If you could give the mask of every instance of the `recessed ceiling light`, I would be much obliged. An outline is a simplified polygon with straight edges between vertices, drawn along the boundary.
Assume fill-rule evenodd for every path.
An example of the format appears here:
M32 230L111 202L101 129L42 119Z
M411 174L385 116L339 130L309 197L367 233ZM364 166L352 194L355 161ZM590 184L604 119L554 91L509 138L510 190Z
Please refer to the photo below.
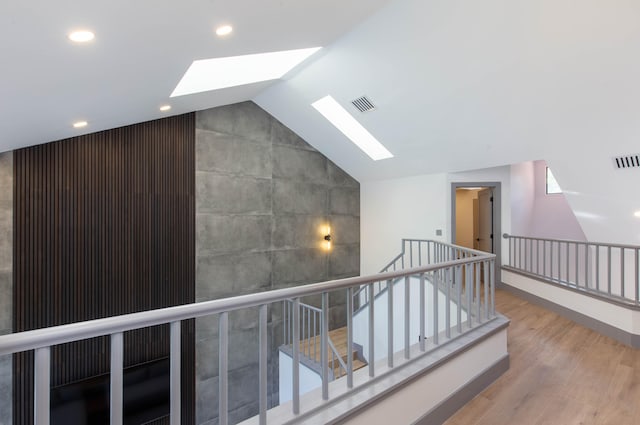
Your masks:
M162 110L163 112L168 111L171 109L171 105L163 105L159 108L161 112Z
M73 122L73 127L76 128L82 128L87 126L88 124L88 122L86 121L79 121L74 123Z
M222 37L223 36L229 35L233 30L233 27L229 25L223 25L219 27L215 31L217 35Z
M94 33L90 31L86 30L78 30L80 31L75 31L69 34L68 38L72 41L74 42L81 43L85 43L93 40L95 37Z
M346 136L372 159L376 161L393 157L393 155L351 115L336 101L329 95L328 95L311 104L317 110L332 124Z
M272 80L281 78L289 71L320 49L320 47L311 48L249 55L231 57L197 60L192 63L170 96L173 97L238 86L258 82Z
M640 210L635 212L634 211L634 216L640 218Z

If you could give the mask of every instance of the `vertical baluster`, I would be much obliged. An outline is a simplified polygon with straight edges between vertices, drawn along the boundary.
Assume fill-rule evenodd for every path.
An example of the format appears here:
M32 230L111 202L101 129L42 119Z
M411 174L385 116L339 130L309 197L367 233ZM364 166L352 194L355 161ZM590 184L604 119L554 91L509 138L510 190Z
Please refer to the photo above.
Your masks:
M495 316L496 312L495 307L495 262L494 260L490 260L490 265L489 269L490 273L489 281L490 283L491 307L491 313L492 317Z
M170 423L173 425L181 424L181 408L182 404L181 397L181 355L182 351L181 342L181 321L175 321L170 323L170 379L171 383L170 404Z
M300 351L299 353L300 345L300 303L299 298L294 298L292 308L292 350L293 354L292 365L292 410L294 414L299 414L300 410L300 392L299 390L300 386L299 371Z
M514 267L515 267L515 254L513 244L513 239L510 235L508 238L509 248L509 266Z
M413 241L410 241L409 249L410 261L410 266L412 269L413 265Z
M43 347L35 350L34 363L34 423L37 425L49 425L50 421L50 370L51 356L50 347Z
M535 269L535 273L539 275L540 261L540 240L538 239L535 240L536 246L536 259L535 263L536 265Z
M566 248L566 283L570 285L570 245L567 241L565 244ZM560 262L560 257L559 260Z
M422 242L418 242L418 254L419 266L422 266Z
M267 411L268 407L267 402L267 390L268 376L267 371L268 367L267 358L268 353L267 338L267 305L261 305L259 308L259 425L266 425Z
M410 350L409 352L410 345L410 277L406 275L405 280L404 319L404 355L405 359L410 359Z
M219 401L219 424L223 425L227 425L228 421L228 312L224 312L219 314L219 393L218 397Z
M579 244L577 243L573 245L575 245L575 256L574 254L575 260L575 282L577 288L579 285Z
M611 274L612 276L611 269L611 246L607 246L607 268L608 278L607 277L608 284L607 282L608 293L611 294Z
M321 345L322 379L322 394L323 400L328 400L329 396L328 386L329 382L328 369L328 360L327 355L329 347L328 343L329 321L328 323L329 313L329 296L328 292L322 292L322 299L321 334ZM375 302L373 296L372 298L371 307Z
M111 354L110 361L110 425L121 425L123 422L123 334L120 332L110 335L111 345L110 350ZM171 418L173 421L173 414Z
M462 281L463 281L462 277L462 273L464 269L463 266L458 265L456 268L456 294L457 316L457 330L458 334L462 333Z
M543 271L542 275L545 276L546 276L546 248L547 244L546 241L543 241Z
M285 300L282 305L283 311L282 316L283 314L283 334L284 344L288 346L288 342L287 323L288 322L287 315L287 301Z
M472 287L473 272L470 264L465 264L466 270L465 275L465 289L466 293L467 315L467 327L470 329L472 326L472 297L473 285Z
M558 244L558 281L559 283L562 279L562 249L559 241Z
M620 264L621 286L621 295L624 299L625 295L625 248L620 247L620 252L621 257Z
M599 293L600 289L600 283L599 285L600 279L600 261L599 257L600 247L599 245L595 245L596 250L595 261L595 267L596 289Z
M476 319L477 323L481 323L481 316L480 293L480 263L474 263L475 275L475 299L476 315Z
M450 304L451 304L450 299L450 291L452 284L453 274L453 270L451 266L445 270L445 283L446 287L445 296L445 335L447 339L451 339L451 333L450 329L451 325L450 320L450 315L451 311Z
M387 337L388 341L388 354L387 352L388 367L391 368L393 367L393 360L394 346L393 342L394 336L393 327L394 329L393 318L393 292L394 292L391 278L387 282L388 313L388 321L387 325L388 329L388 333Z
M433 312L433 343L437 345L439 342L439 316L438 318L439 313L438 309L439 299L438 294L439 290L440 276L435 277L432 283L433 291L433 304L432 308Z
M489 277L488 279L489 273L489 264L486 260L483 263L483 270L484 276L483 274L484 286L484 304L485 310L484 315L486 321L489 317Z
M533 239L529 239L529 267L528 271L531 272L533 272Z
M348 352L347 361L347 388L353 388L353 303L352 286L347 289L347 354Z
M584 246L585 254L585 272L584 285L588 290L590 281L589 280L589 257L590 249L589 244L585 244Z
M374 307L375 303L370 301L369 306L369 345L368 368L370 377L374 377L375 375L374 365L375 361L374 338L374 320L375 316ZM373 298L373 284L369 284L369 291L372 300Z
M426 315L425 306L425 273L421 273L420 276L420 337L419 335L420 341L420 350L424 352L426 349L425 339L426 341L425 328Z

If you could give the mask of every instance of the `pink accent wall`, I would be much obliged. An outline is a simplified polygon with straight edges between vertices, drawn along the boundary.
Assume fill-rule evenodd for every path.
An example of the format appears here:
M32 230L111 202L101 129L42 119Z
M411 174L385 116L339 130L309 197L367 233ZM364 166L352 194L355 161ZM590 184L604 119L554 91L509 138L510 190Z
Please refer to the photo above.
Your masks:
M546 161L535 161L512 166L512 186L514 195L512 197L512 234L532 237L586 241L586 237L568 202L563 194L546 194ZM559 181L560 187L563 182Z

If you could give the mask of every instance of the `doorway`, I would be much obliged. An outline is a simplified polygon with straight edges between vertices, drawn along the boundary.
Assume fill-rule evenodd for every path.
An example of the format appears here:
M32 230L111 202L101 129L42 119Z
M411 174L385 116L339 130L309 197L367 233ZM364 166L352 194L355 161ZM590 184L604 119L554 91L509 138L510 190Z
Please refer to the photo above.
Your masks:
M472 182L452 183L451 192L451 240L453 244L496 254L495 270L497 283L501 282L501 198L501 186L499 182L484 182L480 183Z

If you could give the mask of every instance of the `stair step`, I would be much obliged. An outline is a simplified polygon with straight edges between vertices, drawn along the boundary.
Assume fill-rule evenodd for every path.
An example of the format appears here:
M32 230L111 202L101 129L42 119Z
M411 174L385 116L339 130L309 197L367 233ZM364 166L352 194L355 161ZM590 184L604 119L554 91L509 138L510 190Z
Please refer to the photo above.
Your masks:
M328 335L341 359L346 365L349 354L347 351L347 329L345 327L329 331ZM315 337L300 341L299 345L301 354L319 363L321 362L320 336ZM335 358L331 349L328 347L327 352L328 365L334 372L334 376L337 378L347 374L341 366L339 359ZM358 351L354 348L351 353L353 361L353 371L358 370L368 364L358 359Z

